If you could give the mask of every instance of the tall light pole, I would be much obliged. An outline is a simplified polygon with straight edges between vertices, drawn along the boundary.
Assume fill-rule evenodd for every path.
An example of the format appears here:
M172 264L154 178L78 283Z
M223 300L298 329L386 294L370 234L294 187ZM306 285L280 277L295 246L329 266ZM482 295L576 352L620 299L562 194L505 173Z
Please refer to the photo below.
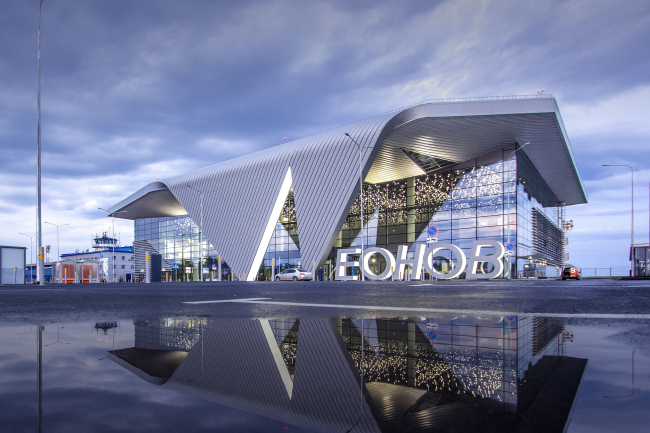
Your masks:
M41 209L41 136L40 101L41 85L40 74L40 38L41 16L41 12L43 0L41 0L39 6L38 34L37 67L37 207L37 222L36 232L38 253L37 276L38 281L42 286L45 282L44 275L44 256L42 253L42 232Z
M361 240L361 255L359 259L359 264L361 276L361 281L365 281L365 274L363 262L364 252L364 239L363 226L364 228L363 211L364 206L363 197L363 186L362 163L362 151L363 147L346 132L345 135L347 137L353 142L357 145L359 152L359 173L360 195L360 205L361 213L360 211L361 224L360 228Z
M22 233L18 233L25 236L30 237L30 248L31 262L32 266L34 264L33 257L33 246L32 248L33 242L33 238L37 235L30 235ZM31 267L30 270L30 283L33 279L32 276Z
M114 222L116 213L126 213L129 211L117 211L119 212L114 212L111 214L112 220L112 229L113 233L112 246L112 251L113 257L112 261L113 269L112 275L113 275L112 281L114 284L116 275L115 268L115 240L116 242L115 231ZM110 211L108 210L103 208L99 208L97 209L102 210L108 213L109 215Z
M511 212L510 205L510 194L511 196L510 187L510 179L508 182L507 201L508 201L507 216L507 244L510 244L510 235L511 231L510 222L511 222L510 217ZM506 159L508 162L517 152L530 143L531 142L526 142L521 146L513 151ZM508 256L508 280L512 280L511 279L512 266L510 260L510 256ZM515 177L515 185L516 185L517 180ZM516 177L516 167L515 169L515 175ZM515 264L516 262L516 256L515 258ZM516 187L515 192L516 194Z
M634 243L634 180L633 175L634 171L632 166L623 164L604 164L601 166L608 167L628 167L631 171L631 240L630 249L631 253ZM635 262L634 257L631 257L631 272L630 276L634 276L634 268Z
M57 255L59 261L61 258L59 248L59 227L70 225L70 223L60 224L58 225L50 222L46 222L44 223L49 224L57 227Z

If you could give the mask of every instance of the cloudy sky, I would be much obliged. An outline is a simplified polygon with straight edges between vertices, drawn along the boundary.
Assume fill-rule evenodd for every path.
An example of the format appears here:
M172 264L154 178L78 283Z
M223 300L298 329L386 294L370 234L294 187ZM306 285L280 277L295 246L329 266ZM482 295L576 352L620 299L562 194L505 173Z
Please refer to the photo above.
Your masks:
M631 164L635 171L635 232L637 242L648 241L648 197L650 177L650 52L650 2L634 0L606 1L432 1L220 1L44 0L42 24L42 91L43 219L56 224L71 223L60 229L61 253L90 247L91 235L107 230L112 222L97 207L108 207L153 180L271 146L356 120L427 99L453 97L535 94L542 88L557 99L591 203L567 209L576 226L570 237L571 261L585 268L612 266L625 273L630 237L630 171L625 168L604 168L602 164ZM29 246L30 239L18 233L35 233L36 65L38 0L3 0L0 10L0 220L3 224L0 244ZM132 242L133 222L115 220L123 245ZM51 244L56 256L56 227L44 224L44 244Z

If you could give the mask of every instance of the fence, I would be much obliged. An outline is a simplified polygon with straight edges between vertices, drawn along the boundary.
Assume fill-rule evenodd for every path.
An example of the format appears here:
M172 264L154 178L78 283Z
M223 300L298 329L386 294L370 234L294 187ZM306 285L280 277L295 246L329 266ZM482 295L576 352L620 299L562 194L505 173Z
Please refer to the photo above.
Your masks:
M602 278L606 277L608 278L613 276L612 267L608 268L582 268L581 273L582 278Z

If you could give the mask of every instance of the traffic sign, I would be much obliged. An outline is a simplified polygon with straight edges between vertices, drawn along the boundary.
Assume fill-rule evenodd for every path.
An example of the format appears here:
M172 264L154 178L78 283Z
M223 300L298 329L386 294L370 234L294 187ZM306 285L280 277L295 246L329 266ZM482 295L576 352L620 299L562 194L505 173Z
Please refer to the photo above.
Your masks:
M429 237L426 242L429 243L433 243L437 242L437 237Z
M509 321L513 321L515 317L516 316L506 316L506 320Z
M438 335L436 331L434 330L430 330L427 334L428 338L431 340L436 340L438 337Z
M506 251L504 254L504 255L509 256L513 255L515 253L512 251Z
M427 323L427 329L429 330L436 329L438 328L438 324L436 323Z
M103 252L100 252L100 253L99 257L102 258L103 258Z
M177 263L173 263L172 268L176 270L179 269L179 264Z
M427 230L427 234L429 237L433 237L436 236L437 232L437 227L433 226L429 226Z
M505 245L506 250L511 251L514 249L514 244L510 243L509 243Z

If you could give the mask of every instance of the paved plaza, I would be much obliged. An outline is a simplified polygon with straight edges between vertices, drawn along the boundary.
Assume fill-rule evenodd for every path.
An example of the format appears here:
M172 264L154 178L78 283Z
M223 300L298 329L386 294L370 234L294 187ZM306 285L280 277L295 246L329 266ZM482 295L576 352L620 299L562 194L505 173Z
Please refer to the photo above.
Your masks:
M533 280L468 282L463 281L425 282L256 282L182 283L63 285L51 284L41 288L37 286L0 286L0 323L35 323L129 319L180 316L193 316L230 319L284 317L411 317L453 311L470 314L497 313L560 315L570 318L650 319L650 281L602 280L584 280L579 281Z

